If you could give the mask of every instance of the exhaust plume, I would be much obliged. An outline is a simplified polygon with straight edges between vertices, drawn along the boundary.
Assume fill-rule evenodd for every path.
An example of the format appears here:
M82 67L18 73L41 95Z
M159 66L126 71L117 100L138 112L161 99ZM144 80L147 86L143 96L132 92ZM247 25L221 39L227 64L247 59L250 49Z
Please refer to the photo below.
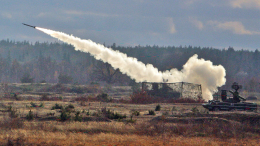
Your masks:
M51 36L69 44L74 45L75 49L83 52L89 53L94 56L96 60L101 60L110 64L115 69L119 69L123 73L129 76L137 82L141 82L145 81L150 82L163 82L163 79L168 79L168 82L180 82L184 81L186 82L190 82L202 85L202 92L203 98L207 100L212 99L212 94L217 91L217 87L224 85L226 81L225 76L226 75L224 67L220 65L217 66L213 65L211 61L206 61L203 59L198 59L197 55L192 56L183 67L184 68L180 71L174 68L169 71L162 72L150 64L145 65L145 64L132 57L129 57L125 54L118 51L113 50L102 45L94 42L90 40L86 40L75 37L64 33L42 28L38 27L35 28Z

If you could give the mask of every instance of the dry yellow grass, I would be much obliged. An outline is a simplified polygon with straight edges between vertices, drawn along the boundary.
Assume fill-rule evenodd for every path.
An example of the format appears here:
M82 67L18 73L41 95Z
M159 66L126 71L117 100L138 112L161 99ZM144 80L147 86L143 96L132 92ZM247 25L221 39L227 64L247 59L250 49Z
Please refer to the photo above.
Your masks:
M145 123L131 124L125 124L121 122L58 122L54 121L50 122L39 122L35 121L29 122L25 121L22 128L1 129L0 134L0 143L3 145L9 144L38 145L83 145L92 146L99 145L110 146L117 145L142 146L165 145L187 146L190 145L195 146L212 145L216 146L221 145L259 145L260 135L253 136L252 135L250 139L246 138L228 138L222 139L210 136L203 137L185 136L166 133L165 134L151 135L143 133L141 135L140 132L144 126Z
M250 145L255 146L259 145L259 139L232 139L224 140L215 138L207 137L191 137L173 136L169 137L165 136L149 136L130 134L118 134L108 133L90 134L80 133L54 132L50 132L35 130L29 130L17 129L19 130L14 130L3 133L0 136L0 144L7 144L7 139L11 140L14 143L16 143L16 140L20 140L20 144L31 145L82 145L93 146L98 145L98 146L102 145L109 146L118 145L141 146L165 145L188 146L192 145L193 146L201 146L205 145L210 146L210 145L214 146L227 145Z

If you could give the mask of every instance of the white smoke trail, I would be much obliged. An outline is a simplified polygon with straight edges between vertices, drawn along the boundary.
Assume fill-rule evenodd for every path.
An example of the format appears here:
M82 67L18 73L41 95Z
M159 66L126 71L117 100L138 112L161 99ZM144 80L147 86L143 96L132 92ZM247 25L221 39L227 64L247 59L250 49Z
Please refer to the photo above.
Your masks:
M190 58L183 67L182 71L183 73L183 80L187 82L190 82L200 84L202 85L203 98L208 100L211 99L212 99L212 93L218 92L217 87L220 87L225 84L226 80L225 75L226 77L226 73L224 67L220 65L216 66L210 61L206 61L203 59L198 59L198 57L196 53L195 55Z
M38 27L35 28L51 36L74 46L75 50L79 50L83 52L89 53L97 59L110 64L113 68L118 69L123 73L129 76L137 82L141 82L145 81L150 82L162 82L163 79L168 79L169 82L180 82L182 81L196 83L202 85L203 98L209 100L207 99L212 99L212 93L216 92L218 87L224 85L226 80L225 77L225 71L224 67L220 65L214 66L211 61L206 61L203 59L198 59L197 55L192 56L184 66L182 71L178 71L177 69L172 69L169 71L162 72L157 69L150 64L145 65L145 64L132 57L129 57L125 54L118 51L115 51L110 48L107 48L90 40L83 40L79 38L64 33L42 28Z

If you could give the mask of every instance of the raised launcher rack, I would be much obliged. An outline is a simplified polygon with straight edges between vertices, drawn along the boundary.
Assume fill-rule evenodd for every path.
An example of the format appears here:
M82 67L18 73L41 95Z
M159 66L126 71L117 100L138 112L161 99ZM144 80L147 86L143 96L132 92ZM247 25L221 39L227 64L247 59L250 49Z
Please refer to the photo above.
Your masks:
M153 82L143 82L142 85L142 90L146 91L149 95L162 97L167 98L188 98L197 99L202 98L202 91L201 86L200 84L196 84L184 82L169 83Z

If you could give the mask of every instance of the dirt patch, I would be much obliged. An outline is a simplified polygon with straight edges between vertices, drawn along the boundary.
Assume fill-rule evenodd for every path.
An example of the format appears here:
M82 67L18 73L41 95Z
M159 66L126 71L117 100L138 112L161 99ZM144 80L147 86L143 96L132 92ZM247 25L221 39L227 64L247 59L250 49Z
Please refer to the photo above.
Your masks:
M159 116L152 119L151 122L162 121L172 123L178 123L187 124L191 123L196 124L202 124L206 122L218 122L236 124L241 124L253 126L260 126L260 114L258 113L234 113L228 112L230 113L223 113L199 114L193 114L189 113L181 115L173 115L165 117L166 116Z
M159 116L154 118L153 119L149 121L152 122L159 122L161 121L169 123L173 123L190 124L202 124L206 122L221 122L229 124L229 123L236 124L240 124L242 123L233 120L229 120L224 118L214 117L169 117Z
M101 117L88 116L90 117L84 117L82 118L82 122L94 121L99 122L110 122L112 121L107 118ZM35 120L42 121L56 121L57 119L57 117L53 116L52 117L48 117L38 118Z

